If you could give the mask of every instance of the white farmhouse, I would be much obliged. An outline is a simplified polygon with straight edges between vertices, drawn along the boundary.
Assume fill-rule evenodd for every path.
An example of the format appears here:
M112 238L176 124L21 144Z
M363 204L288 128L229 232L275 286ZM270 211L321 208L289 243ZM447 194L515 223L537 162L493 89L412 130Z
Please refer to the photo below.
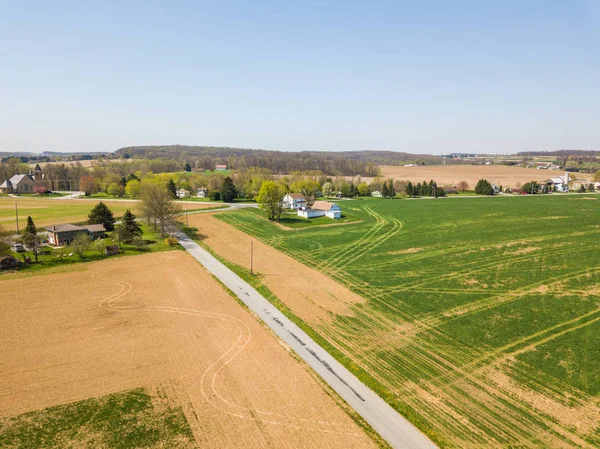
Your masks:
M311 208L307 208L298 210L298 216L305 218L312 218L321 216L325 216L332 219L337 219L341 218L342 211L339 205L335 203L326 201L316 201Z
M190 192L188 190L184 189L180 189L176 191L176 194L178 198L186 198L190 196Z
M206 189L201 187L197 189L197 195L195 195L199 198L205 198L207 195L207 191Z
M285 209L290 209L297 210L307 207L307 202L305 196L301 193L287 193L283 198L282 204Z

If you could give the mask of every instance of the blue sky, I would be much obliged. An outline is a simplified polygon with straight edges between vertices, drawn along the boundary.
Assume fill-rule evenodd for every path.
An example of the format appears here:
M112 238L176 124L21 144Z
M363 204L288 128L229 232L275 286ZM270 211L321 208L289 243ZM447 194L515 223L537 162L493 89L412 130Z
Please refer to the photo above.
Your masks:
M111 151L127 145L188 144L291 150L347 150L380 149L435 154L459 151L500 153L567 148L599 149L600 143L600 0L574 1L505 0L496 2L478 1L362 2L344 1L146 2L106 1L41 2L0 0L0 151Z

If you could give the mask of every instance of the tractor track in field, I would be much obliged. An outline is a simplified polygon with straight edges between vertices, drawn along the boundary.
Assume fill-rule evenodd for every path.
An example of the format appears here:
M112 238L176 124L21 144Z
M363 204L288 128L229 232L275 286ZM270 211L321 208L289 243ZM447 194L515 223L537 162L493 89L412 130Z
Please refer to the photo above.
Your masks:
M478 245L460 249L455 247L411 254L404 257L356 268L351 265L394 235L394 224L391 230L376 236L378 231L362 234L358 245L331 246L328 250L333 256L323 260L325 252L308 253L303 249L293 249L284 241L280 241L278 248L309 267L320 267L325 274L358 293L373 305L363 312L361 304L354 305L355 319L376 334L380 328L383 335L390 332L399 320L389 319L386 310L406 323L408 333L401 347L370 346L361 335L365 332L351 329L329 329L322 325L320 330L340 352L363 368L390 391L396 391L413 377L427 379L414 388L424 394L441 395L440 399L452 407L429 410L440 426L453 433L452 425L458 425L454 411L461 410L468 416L476 416L486 431L480 434L476 431L470 444L478 448L477 438L496 433L498 440L510 444L519 444L527 440L530 444L565 446L593 447L590 443L582 439L573 429L563 425L509 390L489 383L481 371L482 366L502 364L506 354L513 355L533 348L548 341L596 322L598 318L596 310L540 330L533 334L496 349L463 348L458 341L439 330L439 326L450 318L475 314L518 299L529 294L541 294L564 281L590 274L590 268L552 277L552 282L538 281L513 290L492 288L438 289L429 287L424 283L414 282L395 288L372 286L350 273L384 267L398 262L424 260L434 256L460 254L469 251L485 253L484 249L504 249L506 259L499 267L525 263L547 255L530 252L511 254L512 248L576 236L597 235L597 229L565 234L555 234L533 239L516 240L508 238L483 249ZM487 298L434 315L418 316L408 312L400 300L391 302L390 294L409 292L493 295ZM498 262L476 260L441 278L432 268L428 283L462 278L498 267ZM570 255L576 248L564 242L564 247L553 249L551 255L559 257ZM424 403L409 396L402 399L416 409ZM247 234L256 234L257 230L251 227L244 229ZM547 399L561 401L559 394ZM374 245L369 245L369 239L377 239ZM397 370L399 366L405 366L405 372ZM590 250L590 244L580 246Z

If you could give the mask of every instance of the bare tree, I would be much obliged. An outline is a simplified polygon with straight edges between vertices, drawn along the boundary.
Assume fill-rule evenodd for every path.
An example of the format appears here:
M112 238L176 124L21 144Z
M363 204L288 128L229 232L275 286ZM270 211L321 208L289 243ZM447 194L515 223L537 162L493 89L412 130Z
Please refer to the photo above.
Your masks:
M462 192L464 192L469 189L470 185L466 182L468 181L460 181L457 185L458 190Z
M87 234L83 232L79 232L74 238L70 245L71 249L72 248L74 253L78 255L81 260L85 251L88 247L91 242L90 238Z
M140 202L141 214L147 219L149 223L153 223L155 229L160 229L162 236L167 235L169 228L181 212L180 206L174 202L166 187L152 182L144 182L141 187L140 196Z

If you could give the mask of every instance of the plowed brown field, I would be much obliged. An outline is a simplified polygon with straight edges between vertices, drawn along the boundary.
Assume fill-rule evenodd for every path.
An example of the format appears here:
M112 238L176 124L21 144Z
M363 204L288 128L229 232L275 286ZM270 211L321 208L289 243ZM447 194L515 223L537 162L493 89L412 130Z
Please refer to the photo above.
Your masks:
M440 185L450 184L455 185L459 182L465 180L470 184L472 190L475 186L478 180L483 178L494 184L505 187L511 187L518 183L523 184L533 180L538 182L552 177L563 176L565 172L559 171L541 170L499 165L441 165L437 166L417 166L413 167L395 166L380 166L383 177L416 182L428 181L432 179ZM576 173L577 179L591 179L591 175Z
M365 301L361 297L317 270L309 267L221 221L216 219L211 212L188 216L189 225L197 228L199 233L204 237L204 242L214 251L228 261L248 269L250 268L250 259L251 241L253 241L253 267L255 272L260 274L264 283L283 303L304 320L315 325L330 320L332 315L347 315L351 313L349 305Z
M9 416L32 410L143 386L167 385L174 389L201 447L245 447L364 448L376 445L342 409L337 398L324 388L314 374L292 356L286 348L185 252L169 252L130 257L87 264L83 271L0 281L0 416Z

